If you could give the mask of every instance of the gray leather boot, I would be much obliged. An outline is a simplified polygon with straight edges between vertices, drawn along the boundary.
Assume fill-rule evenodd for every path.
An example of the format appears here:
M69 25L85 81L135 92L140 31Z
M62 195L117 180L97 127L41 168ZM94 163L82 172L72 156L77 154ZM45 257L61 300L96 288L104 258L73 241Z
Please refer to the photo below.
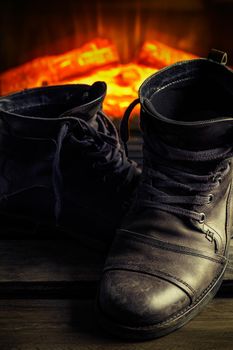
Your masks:
M194 317L214 296L221 284L228 260L228 251L232 230L233 199L232 194L233 116L233 72L224 66L226 62L226 54L213 50L208 59L197 59L178 63L162 70L148 78L142 85L139 92L139 99L129 107L122 122L121 133L125 143L128 137L127 122L130 112L138 101L141 105L140 120L144 143L143 156L143 172L134 203L116 235L104 269L97 302L97 308L99 320L103 327L114 334L131 339L147 339L159 337L177 329Z

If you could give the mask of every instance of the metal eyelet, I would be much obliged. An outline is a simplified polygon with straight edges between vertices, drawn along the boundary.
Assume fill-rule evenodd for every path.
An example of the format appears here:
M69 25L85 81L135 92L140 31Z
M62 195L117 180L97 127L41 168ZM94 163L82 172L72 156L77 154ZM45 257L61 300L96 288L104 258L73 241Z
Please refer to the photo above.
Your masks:
M214 233L212 231L208 230L206 232L206 237L208 241L213 242L214 238Z
M204 223L205 219L205 213L199 213L200 216L199 223Z
M213 176L212 181L215 183L219 182L219 185L222 181L222 177L220 176L217 177Z
M209 194L209 198L208 203L211 203L213 201L214 195L213 194Z

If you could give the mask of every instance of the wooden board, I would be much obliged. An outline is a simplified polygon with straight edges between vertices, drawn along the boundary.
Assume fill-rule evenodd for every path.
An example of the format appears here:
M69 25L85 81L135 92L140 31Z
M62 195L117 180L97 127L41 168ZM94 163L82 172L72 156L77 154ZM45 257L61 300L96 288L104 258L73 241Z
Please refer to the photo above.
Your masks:
M45 297L91 297L95 295L98 282L100 278L105 258L105 254L97 252L81 245L80 242L73 240L0 240L0 297L23 297L27 296L36 297ZM233 269L228 267L220 295L233 295ZM233 267L233 242L232 240L230 258Z
M0 346L1 350L136 350L179 350L183 349L194 350L232 350L233 338L233 299L219 299L214 300L196 317L189 323L181 329L169 335L159 339L151 341L136 343L122 341L109 336L96 326L93 309L93 301L63 300L0 300Z

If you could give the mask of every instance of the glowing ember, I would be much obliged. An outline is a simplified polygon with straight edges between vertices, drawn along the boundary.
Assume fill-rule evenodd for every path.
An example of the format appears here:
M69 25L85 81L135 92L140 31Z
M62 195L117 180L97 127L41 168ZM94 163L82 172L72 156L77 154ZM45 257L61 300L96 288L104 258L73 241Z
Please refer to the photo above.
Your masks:
M132 100L137 97L137 91L142 82L150 75L154 73L160 68L178 61L195 58L195 56L169 47L156 41L144 43L136 61L125 65L120 64L118 54L115 46L107 40L103 39L96 39L81 47L60 55L52 56L47 56L35 59L18 67L8 70L0 75L0 94L2 95L27 88L49 85L73 83L78 83L91 84L98 80L107 82L108 88L108 94L104 105L104 109L110 116L117 117L121 117L125 109Z
M52 56L46 56L35 59L18 67L9 70L0 75L0 79L1 95L27 88L43 86L44 85L60 84L65 79L72 76L79 76L85 74L87 74L104 66L119 63L119 58L115 47L108 40L102 39L96 39L81 47L60 55Z

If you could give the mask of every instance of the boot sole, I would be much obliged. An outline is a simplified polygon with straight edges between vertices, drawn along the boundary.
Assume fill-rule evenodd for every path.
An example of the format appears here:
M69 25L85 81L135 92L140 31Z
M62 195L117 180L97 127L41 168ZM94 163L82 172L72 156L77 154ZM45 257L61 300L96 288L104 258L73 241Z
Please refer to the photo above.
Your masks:
M130 341L138 341L149 340L161 337L166 335L180 328L196 316L213 298L215 296L221 285L227 265L226 264L218 279L215 282L209 289L207 293L201 298L191 305L183 310L179 311L179 313L162 322L156 324L152 324L147 326L131 327L118 323L114 322L113 319L107 317L102 311L100 307L97 299L95 306L97 321L101 328L107 331L111 334L121 338L126 339Z

